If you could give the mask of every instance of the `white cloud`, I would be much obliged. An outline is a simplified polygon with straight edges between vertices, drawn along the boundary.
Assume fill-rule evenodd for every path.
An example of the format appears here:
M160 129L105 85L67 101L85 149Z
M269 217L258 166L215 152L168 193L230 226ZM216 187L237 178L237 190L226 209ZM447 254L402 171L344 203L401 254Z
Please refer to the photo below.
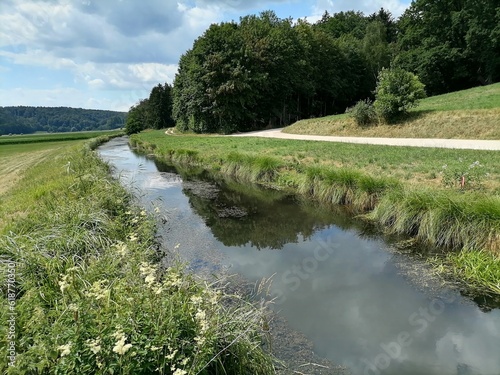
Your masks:
M396 18L402 14L408 6L410 0L359 0L355 1L349 0L317 0L312 9L312 15L308 19L309 21L314 22L320 19L326 10L331 14L349 10L360 11L367 15L377 12L382 8L391 12L392 16Z

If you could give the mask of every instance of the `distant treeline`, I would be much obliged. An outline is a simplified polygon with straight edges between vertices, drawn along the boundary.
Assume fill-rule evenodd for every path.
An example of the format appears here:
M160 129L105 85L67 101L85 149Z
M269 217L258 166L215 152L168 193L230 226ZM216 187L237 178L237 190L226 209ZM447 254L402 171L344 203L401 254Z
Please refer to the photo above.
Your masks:
M0 107L0 135L11 134L29 134L41 131L44 132L65 132L99 130L110 130L123 127L127 114L122 112L62 107L40 107L18 106L16 107Z
M500 8L498 0L415 0L397 21L386 9L368 16L360 12L349 11L331 15L326 12L320 21L312 24L302 20L280 19L271 11L244 17L238 22L213 24L180 59L179 70L172 88L173 117L179 129L199 132L231 132L286 125L300 119L340 113L361 99L372 98L379 72L384 68L397 67L415 73L426 86L427 95L434 95L500 81Z

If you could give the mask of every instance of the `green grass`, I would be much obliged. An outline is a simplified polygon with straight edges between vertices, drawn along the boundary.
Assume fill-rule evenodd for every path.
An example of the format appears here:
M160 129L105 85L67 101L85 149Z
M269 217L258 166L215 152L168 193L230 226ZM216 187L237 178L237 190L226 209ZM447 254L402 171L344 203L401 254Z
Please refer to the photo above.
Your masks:
M244 161L245 157L265 157L278 160L278 164L291 165L295 168L318 166L329 168L343 168L358 171L368 175L386 178L395 178L401 182L416 186L441 188L442 184L442 174L444 164L451 168L467 167L476 161L480 161L484 187L491 194L500 194L500 153L495 151L485 151L383 146L291 140L210 136L167 136L161 131L142 133L132 138L155 146L150 151L172 156L179 161L195 158L201 158L204 164L217 168L220 158L228 159L227 161L239 163L251 163Z
M413 112L424 111L443 111L466 110L471 110L492 109L500 107L500 83L478 87L470 89L422 99L418 107L412 110Z
M0 251L2 283L1 322L7 322L10 317L6 278L8 269L15 270L15 336L16 362L11 368L6 354L0 357L0 372L8 374L42 373L47 374L188 374L237 373L274 374L272 359L261 350L262 312L239 297L226 294L216 285L209 285L185 273L180 265L172 263L168 269L161 269L153 218L140 208L133 206L131 197L120 184L109 176L109 168L89 148L78 143L53 152L41 162L28 168L20 180L1 197L0 212L11 219L0 225ZM3 323L0 327L0 346L6 349L9 325ZM100 141L91 141L93 147Z
M404 138L486 139L495 140L500 139L500 83L471 89L428 98L421 101L418 107L410 111L410 116L405 120L393 125L382 124L362 127L356 125L353 119L344 114L300 121L284 129L287 133L304 134L346 136Z
M500 295L500 258L490 253L482 251L472 251L464 250L460 252L447 254L445 258L436 258L432 261L438 265L438 271L445 273L451 273L459 281L466 281L472 287L480 291L486 291L496 295Z
M0 137L0 153L2 146L7 145L19 144L34 143L48 142L69 141L89 139L96 138L96 137L114 135L114 136L124 133L120 130L113 130L109 131L99 131L77 132L55 133L32 134L26 135L15 135L9 136L5 135Z

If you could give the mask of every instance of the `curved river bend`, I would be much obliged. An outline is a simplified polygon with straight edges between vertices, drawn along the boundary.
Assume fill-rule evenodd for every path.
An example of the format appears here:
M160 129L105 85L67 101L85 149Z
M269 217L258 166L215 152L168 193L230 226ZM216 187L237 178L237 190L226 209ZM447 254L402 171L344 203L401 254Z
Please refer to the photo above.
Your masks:
M117 138L98 148L99 155L112 166L124 185L133 189L144 206L160 208L167 221L161 229L165 243L171 250L178 244L179 254L196 270L237 273L250 282L272 277L270 292L276 299L273 307L293 329L302 332L312 344L316 354L348 368L352 374L419 375L500 375L500 309L481 308L455 291L432 286L432 279L428 279L421 267L410 267L414 261L391 250L391 245L362 225L351 220L347 216L317 207L281 193L238 184L195 177L133 152L128 146L126 138Z

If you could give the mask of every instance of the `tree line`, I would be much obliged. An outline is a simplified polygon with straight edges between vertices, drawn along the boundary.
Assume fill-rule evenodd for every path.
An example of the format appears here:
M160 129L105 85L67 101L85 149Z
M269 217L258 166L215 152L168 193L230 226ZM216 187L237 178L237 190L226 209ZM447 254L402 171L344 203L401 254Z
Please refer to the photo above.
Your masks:
M127 113L121 112L62 107L44 107L16 106L14 107L0 107L0 135L25 133L23 134L29 134L37 132L65 132L99 130L109 130L124 127Z
M211 25L206 31L180 59L179 68L172 87L168 86L168 123L175 123L179 130L201 132L232 132L287 125L300 119L343 113L347 108L360 100L373 99L379 73L385 68L401 69L416 74L425 86L428 95L435 95L500 81L500 7L497 0L415 0L397 21L386 9L367 16L362 13L353 11L330 14L326 12L318 22L312 24L304 20L280 19L271 11L242 17L239 22L226 22ZM130 112L143 110L143 122L139 128L152 124L159 126L162 121L152 119L158 111L152 113L151 104L141 102L132 108Z

